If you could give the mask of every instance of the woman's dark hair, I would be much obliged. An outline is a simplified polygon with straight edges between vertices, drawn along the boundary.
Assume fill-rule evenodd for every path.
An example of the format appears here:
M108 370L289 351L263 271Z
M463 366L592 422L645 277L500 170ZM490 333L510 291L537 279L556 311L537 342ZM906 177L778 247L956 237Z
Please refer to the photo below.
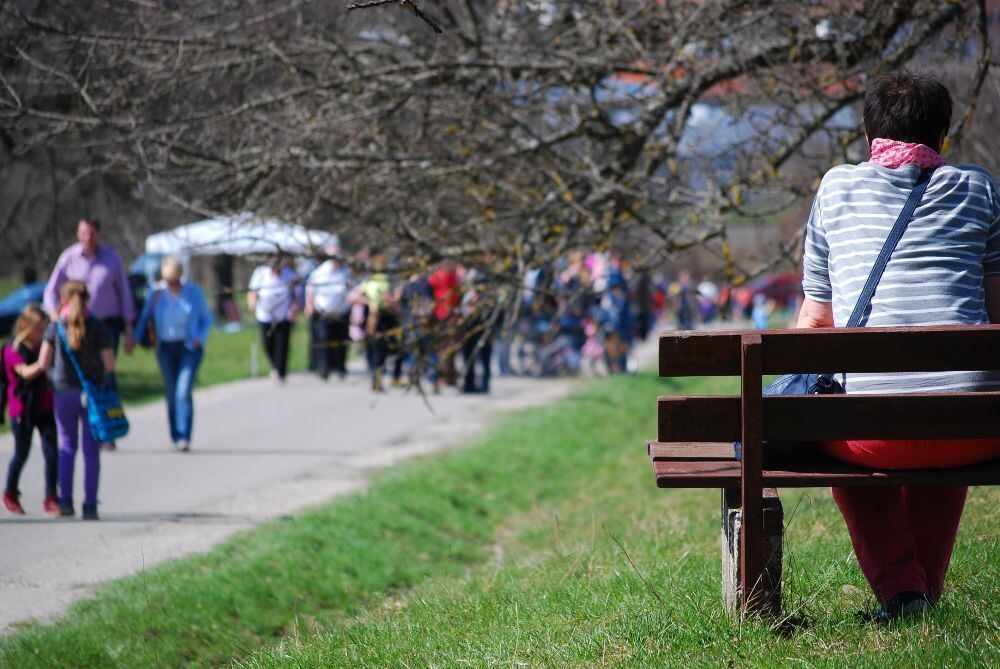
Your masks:
M880 138L922 144L940 151L939 141L943 133L947 133L951 121L952 101L948 88L930 76L903 71L897 71L880 75L869 85L864 98L864 124L869 140Z

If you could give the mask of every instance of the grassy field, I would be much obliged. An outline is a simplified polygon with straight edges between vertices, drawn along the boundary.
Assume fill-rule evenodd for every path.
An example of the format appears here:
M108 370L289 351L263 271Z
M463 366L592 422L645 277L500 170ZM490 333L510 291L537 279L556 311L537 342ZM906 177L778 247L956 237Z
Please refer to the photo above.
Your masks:
M0 298L7 296L7 295L23 285L21 281L12 279L0 279Z
M838 515L825 490L783 495L787 521L786 610L808 621L796 634L782 635L763 621L742 623L723 612L719 595L718 492L655 490L641 441L654 433L654 397L665 390L663 381L645 375L594 382L565 403L514 415L469 448L409 463L378 476L371 489L326 507L245 532L209 554L175 561L105 587L97 597L75 605L64 620L52 626L32 625L0 642L0 667L194 667L226 665L248 668L471 666L735 666L1000 667L1000 531L995 523L999 492L980 489L972 493L945 599L928 619L881 628L860 622L855 613L873 607ZM729 392L728 380L695 380L690 392Z

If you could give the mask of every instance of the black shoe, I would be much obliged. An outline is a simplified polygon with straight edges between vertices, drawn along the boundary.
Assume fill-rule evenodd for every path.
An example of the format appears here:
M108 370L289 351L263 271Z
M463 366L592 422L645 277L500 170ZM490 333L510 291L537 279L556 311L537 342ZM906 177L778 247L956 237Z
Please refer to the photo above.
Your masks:
M933 608L933 604L925 594L917 591L905 591L895 595L868 617L869 621L881 624L889 623L899 619L917 617L925 614Z
M82 516L83 520L99 520L97 509L97 504L91 505L84 504L82 508Z
M75 512L72 501L60 500L59 505L60 509L59 513L60 517L71 517L75 516Z

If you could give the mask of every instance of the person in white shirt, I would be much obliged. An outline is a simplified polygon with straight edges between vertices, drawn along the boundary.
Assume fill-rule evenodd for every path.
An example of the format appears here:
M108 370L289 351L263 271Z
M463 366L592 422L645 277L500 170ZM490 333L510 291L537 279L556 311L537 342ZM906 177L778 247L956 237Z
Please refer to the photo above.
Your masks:
M295 288L298 278L289 255L282 253L275 256L271 263L257 267L251 277L248 288L247 303L250 310L254 312L256 319L260 324L265 351L272 367L271 375L279 385L283 385L286 377L291 327L297 313L297 307L295 299Z
M325 251L328 258L312 271L306 284L305 301L305 315L310 318L313 348L315 356L317 374L325 380L332 371L343 379L346 375L347 348L349 343L349 321L351 306L348 297L351 289L349 273L340 260L340 245L332 244Z

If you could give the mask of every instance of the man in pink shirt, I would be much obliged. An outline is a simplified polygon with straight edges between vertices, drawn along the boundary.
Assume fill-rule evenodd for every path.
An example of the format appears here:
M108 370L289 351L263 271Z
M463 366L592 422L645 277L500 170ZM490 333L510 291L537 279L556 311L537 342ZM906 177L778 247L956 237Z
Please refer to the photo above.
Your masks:
M111 339L113 349L117 355L119 339L124 334L126 353L131 354L135 346L133 327L136 317L135 304L123 263L117 253L110 247L100 243L101 231L100 222L95 219L81 219L77 228L77 243L65 250L59 258L44 291L44 308L54 317L58 317L59 292L65 281L76 280L86 283L90 297L89 307L92 315L103 322Z
M65 281L77 280L86 284L90 296L89 305L90 314L103 323L110 339L113 352L117 356L119 340L124 333L124 349L127 354L131 354L136 346L132 329L137 317L134 300L123 263L117 253L110 247L100 243L101 229L99 220L86 218L79 221L77 229L77 243L65 250L60 256L46 286L43 297L44 307L56 321L59 317L58 310L60 290ZM116 450L114 442L100 445L104 450Z

